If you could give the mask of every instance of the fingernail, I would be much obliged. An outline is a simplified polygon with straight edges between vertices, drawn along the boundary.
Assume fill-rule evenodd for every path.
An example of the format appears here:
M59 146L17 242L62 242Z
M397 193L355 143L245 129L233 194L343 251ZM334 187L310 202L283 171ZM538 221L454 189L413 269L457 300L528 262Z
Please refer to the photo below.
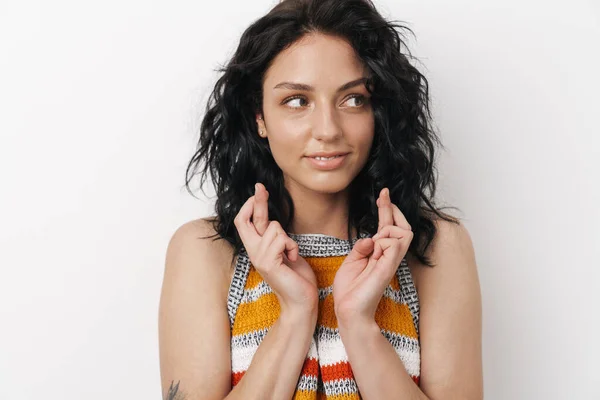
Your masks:
M258 183L256 183L255 186L255 195L258 190Z

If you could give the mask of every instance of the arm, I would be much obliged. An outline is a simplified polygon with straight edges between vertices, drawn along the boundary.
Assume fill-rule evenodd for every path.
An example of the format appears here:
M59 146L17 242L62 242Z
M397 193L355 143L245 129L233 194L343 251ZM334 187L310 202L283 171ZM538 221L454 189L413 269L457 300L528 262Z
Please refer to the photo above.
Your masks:
M159 340L160 368L163 400L223 399L230 390L231 382L231 374L229 321L226 303L227 289L229 276L228 267L232 262L225 257L227 252L222 242L199 238L215 233L205 220L195 220L182 225L173 235L167 247L165 267L159 309Z
M316 323L317 307L312 313L296 312L283 312L264 338L243 378L232 390L231 385L231 370L230 331L226 300L229 281L230 254L226 250L222 241L214 242L210 239L198 239L198 237L211 235L215 232L207 221L199 220L184 225L175 232L168 246L159 317L160 358L163 399L168 400L244 399L291 398L296 386L309 347Z
M248 369L240 381L226 398L227 400L240 399L291 399L296 388L303 364L307 355L316 323L316 314L313 316L282 314L270 329L258 348Z
M438 233L431 247L431 260L437 265L433 268L420 267L418 271L420 315L421 370L420 387L413 382L391 344L387 341L374 321L338 321L340 331L357 383L364 399L483 399L483 389L481 346L481 299L473 246L466 227L443 222L438 223Z

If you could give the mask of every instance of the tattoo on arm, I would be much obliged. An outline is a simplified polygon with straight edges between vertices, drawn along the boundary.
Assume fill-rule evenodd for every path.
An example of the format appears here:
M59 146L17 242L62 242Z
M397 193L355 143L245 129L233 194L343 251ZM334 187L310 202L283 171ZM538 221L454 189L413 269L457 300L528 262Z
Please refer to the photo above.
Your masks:
M168 390L164 397L164 400L185 400L185 397L183 393L179 391L179 387L180 381L178 381L174 386L174 381L172 381Z

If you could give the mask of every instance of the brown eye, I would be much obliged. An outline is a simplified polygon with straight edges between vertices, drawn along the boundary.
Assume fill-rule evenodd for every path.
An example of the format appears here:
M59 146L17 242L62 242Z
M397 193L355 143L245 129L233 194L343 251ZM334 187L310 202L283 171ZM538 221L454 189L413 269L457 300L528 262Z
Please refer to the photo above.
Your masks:
M350 107L359 107L365 104L365 96L361 95L351 95L353 96L349 97L347 101L354 100L359 101L357 102L360 104L356 105Z
M305 103L306 99L304 97L296 96L295 97L291 97L285 100L284 100L283 104L285 104L289 107L292 108L301 108L302 106L302 104L300 104L304 101ZM290 104L294 103L294 100L296 105L294 105L290 106Z

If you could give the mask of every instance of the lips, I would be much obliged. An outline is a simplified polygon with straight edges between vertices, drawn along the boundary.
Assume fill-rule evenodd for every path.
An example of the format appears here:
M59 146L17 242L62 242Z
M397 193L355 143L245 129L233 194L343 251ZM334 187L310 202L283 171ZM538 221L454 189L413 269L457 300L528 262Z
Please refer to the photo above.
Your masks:
M344 155L337 155L333 156L320 156L308 157L318 160L329 160L337 158L342 156Z
M347 157L347 153L340 153L332 159L317 159L316 156L306 157L312 167L321 170L333 170L341 167Z
M328 157L342 156L348 154L348 152L338 151L331 152L327 152L321 151L323 152L316 152L308 155L306 156L310 158L321 157L330 158Z

